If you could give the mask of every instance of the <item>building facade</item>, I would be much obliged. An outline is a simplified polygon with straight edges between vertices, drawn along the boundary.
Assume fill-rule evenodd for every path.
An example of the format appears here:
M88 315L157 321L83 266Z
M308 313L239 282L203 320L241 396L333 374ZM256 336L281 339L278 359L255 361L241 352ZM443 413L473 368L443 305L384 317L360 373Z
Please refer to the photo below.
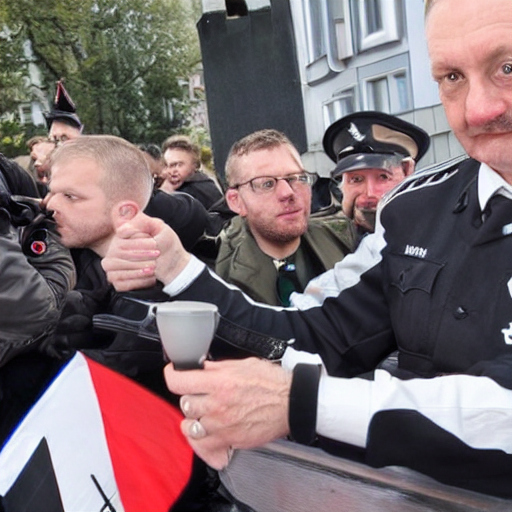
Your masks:
M291 0L297 46L297 57L301 74L309 153L304 157L309 165L323 173L333 163L325 162L321 142L325 129L335 120L357 110L376 110L395 115L423 127L432 137L431 147L419 165L424 166L462 154L463 149L450 131L438 94L437 84L432 80L424 31L423 0Z
M257 14L261 17L263 12L274 28L288 20L278 18L283 15L283 4L288 4L291 15L293 45L299 80L293 79L300 92L302 105L290 113L293 130L297 125L296 112L301 111L304 117L303 125L306 135L306 147L303 156L306 167L326 176L332 168L332 163L323 153L322 138L326 128L337 119L357 110L377 110L396 115L425 129L432 137L431 147L420 163L421 167L462 154L463 149L450 131L437 91L437 86L431 77L426 43L424 35L423 0L203 0L203 19L215 13L224 15L226 31L248 18L251 22L250 31L244 33L245 40L257 31ZM211 104L210 90L216 87L214 76L207 77L206 71L209 67L208 56L203 53L207 101ZM259 117L268 111L268 127L274 127L272 116L273 103L269 101L260 105ZM243 84L244 62L239 62L237 80L239 87ZM258 83L251 82L246 84L249 95L254 96ZM215 130L214 112L210 109L210 127ZM268 54L258 56L264 61L269 58ZM226 34L218 33L216 37L222 40ZM229 66L234 67L232 54ZM212 141L215 149L215 138L212 132ZM219 55L216 62L223 61Z

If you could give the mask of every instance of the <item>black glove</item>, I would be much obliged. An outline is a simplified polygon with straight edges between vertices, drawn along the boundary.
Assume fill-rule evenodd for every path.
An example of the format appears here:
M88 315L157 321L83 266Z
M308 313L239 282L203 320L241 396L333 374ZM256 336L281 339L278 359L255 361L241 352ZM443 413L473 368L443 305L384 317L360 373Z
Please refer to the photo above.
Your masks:
M56 235L55 224L50 215L47 211L41 208L41 203L39 199L25 196L9 195L4 193L0 195L0 231L6 232L7 222L12 226L22 228L20 242L23 251L26 256L35 257L45 254L47 249L49 232Z

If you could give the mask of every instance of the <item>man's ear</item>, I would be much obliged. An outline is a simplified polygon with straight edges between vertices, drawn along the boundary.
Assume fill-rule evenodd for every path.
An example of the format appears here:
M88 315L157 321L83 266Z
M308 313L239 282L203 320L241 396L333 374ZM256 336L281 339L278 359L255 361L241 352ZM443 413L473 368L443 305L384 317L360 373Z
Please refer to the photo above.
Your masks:
M415 161L411 158L406 158L402 161L402 165L403 171L405 176L408 176L414 172L415 168Z
M225 194L226 201L230 209L237 214L244 216L246 215L245 206L239 194L238 190L233 188L229 188Z
M113 207L112 212L112 217L114 226L116 229L123 224L131 220L140 212L140 209L136 202L130 201L123 201L118 203Z

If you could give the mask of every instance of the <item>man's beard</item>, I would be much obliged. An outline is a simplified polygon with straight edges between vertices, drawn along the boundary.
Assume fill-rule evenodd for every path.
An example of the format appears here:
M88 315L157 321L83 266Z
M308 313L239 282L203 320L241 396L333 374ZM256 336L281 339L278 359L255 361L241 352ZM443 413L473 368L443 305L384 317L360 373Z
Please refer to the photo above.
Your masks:
M258 224L255 226L248 225L253 233L255 229L259 233L261 237L271 242L279 244L286 244L293 241L304 234L307 228L307 222L305 221L300 225L296 225L287 229L283 228L276 228L274 224L264 223L266 224Z
M354 219L359 228L367 232L372 233L375 231L376 217L376 209L357 209L358 217L355 216L355 212L353 209L352 219Z

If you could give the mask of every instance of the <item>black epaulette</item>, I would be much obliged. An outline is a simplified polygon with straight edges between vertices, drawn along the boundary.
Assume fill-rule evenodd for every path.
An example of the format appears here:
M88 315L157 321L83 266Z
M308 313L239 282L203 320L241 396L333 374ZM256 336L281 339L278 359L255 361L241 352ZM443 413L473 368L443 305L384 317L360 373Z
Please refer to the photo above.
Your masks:
M459 169L460 164L469 158L466 154L417 170L389 192L382 198L380 206L382 207L401 194L424 187L439 184L457 173Z

